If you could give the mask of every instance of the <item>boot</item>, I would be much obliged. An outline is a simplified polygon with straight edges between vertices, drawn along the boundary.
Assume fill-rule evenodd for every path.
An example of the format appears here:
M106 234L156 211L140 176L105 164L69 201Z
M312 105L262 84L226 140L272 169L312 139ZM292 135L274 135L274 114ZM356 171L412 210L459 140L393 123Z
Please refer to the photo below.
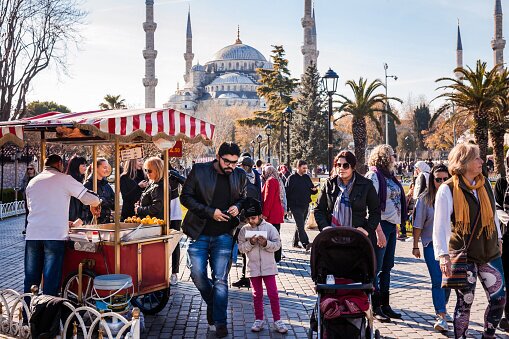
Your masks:
M401 319L402 315L401 314L394 311L392 309L389 304L389 301L390 297L389 292L380 292L380 296L381 308L384 314L391 318L397 319Z
M372 296L373 312L375 319L376 319L381 322L390 322L391 320L383 311L381 308L380 299L380 293L375 291Z

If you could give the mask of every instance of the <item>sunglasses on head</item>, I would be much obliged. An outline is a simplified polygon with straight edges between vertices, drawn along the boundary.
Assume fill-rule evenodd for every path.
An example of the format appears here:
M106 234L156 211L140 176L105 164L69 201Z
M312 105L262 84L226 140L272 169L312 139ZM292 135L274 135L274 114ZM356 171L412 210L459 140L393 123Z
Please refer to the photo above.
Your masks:
M150 169L144 169L145 172L151 174L152 172L152 170Z
M337 162L336 167L340 168L342 167L344 169L348 169L350 168L350 164L348 163L338 163Z
M435 182L440 183L444 182L449 178L435 178Z

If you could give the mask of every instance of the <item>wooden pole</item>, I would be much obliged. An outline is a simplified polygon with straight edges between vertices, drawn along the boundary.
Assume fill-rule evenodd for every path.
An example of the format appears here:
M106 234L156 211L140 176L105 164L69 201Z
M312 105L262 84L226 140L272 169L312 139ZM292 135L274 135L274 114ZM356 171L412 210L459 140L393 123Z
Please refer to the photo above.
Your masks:
M114 189L115 195L115 273L118 274L120 273L120 220L120 150L118 138L116 138L115 141L115 191Z
M97 192L97 185L97 145L93 145L92 148L92 170L93 190L96 194ZM85 178L86 181L89 178Z

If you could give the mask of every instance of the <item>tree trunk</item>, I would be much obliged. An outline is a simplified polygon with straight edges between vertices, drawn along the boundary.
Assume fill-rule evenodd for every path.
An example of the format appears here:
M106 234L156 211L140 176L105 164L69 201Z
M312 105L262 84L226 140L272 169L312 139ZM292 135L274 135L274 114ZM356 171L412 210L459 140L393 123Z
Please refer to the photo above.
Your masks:
M365 117L355 117L354 115L352 122L352 133L354 142L355 154L357 160L357 164L356 168L358 172L362 175L366 173L367 169L365 155L366 150L367 134L367 129Z
M506 177L505 157L504 150L504 141L505 129L501 126L492 126L496 128L491 128L491 140L493 145L494 151L495 165L494 167L496 172L502 177Z
M486 163L487 152L488 148L488 116L486 112L479 110L475 118L475 122L474 133L475 141L479 147L481 159Z

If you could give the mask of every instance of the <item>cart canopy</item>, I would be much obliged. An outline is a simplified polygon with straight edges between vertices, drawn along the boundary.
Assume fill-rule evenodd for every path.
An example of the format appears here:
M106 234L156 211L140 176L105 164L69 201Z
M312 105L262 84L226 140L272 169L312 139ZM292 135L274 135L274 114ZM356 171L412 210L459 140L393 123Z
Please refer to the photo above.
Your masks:
M201 142L206 144L210 144L214 131L214 125L205 121L172 109L125 109L121 110L107 110L72 113L49 112L34 117L8 122L0 122L0 146L7 142L13 142L19 146L23 146L23 131L50 131L57 132L63 129L76 129L89 131L94 135L109 140L118 140L124 142L128 142L140 137L147 140L152 141L159 139L174 140L181 139L191 143Z

